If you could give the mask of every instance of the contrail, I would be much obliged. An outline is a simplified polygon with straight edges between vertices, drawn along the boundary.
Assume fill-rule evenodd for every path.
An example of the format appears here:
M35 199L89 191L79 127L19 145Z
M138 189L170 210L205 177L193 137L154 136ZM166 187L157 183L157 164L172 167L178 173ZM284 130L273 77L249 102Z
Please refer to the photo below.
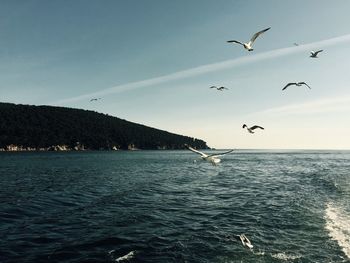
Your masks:
M108 95L141 88L172 81L186 78L201 75L206 73L218 71L235 67L253 62L276 58L277 57L287 56L291 54L303 52L316 48L330 46L350 41L350 34L345 35L307 44L303 44L296 47L295 46L273 50L257 54L241 57L234 59L219 62L200 66L166 75L140 81L128 83L116 86L99 91L56 101L48 104L60 105L89 99L92 97Z
M295 115L298 114L306 115L304 114L315 114L329 112L339 112L350 111L350 96L340 96L342 97L325 98L307 102L303 103L295 104L279 107L272 108L258 112L252 113L253 115L258 114L284 114L282 115L291 114Z

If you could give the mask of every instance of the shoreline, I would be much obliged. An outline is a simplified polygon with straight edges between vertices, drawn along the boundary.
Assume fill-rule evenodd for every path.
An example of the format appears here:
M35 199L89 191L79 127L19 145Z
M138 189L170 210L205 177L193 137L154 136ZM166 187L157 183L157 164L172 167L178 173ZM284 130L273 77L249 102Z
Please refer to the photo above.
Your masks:
M180 147L179 148L175 148L164 146L157 146L157 148L149 149L142 149L137 147L133 144L129 144L127 148L123 148L115 146L111 147L102 147L94 149L86 147L81 144L79 144L73 147L70 147L66 145L55 145L47 147L26 147L19 145L15 145L11 144L0 148L0 152L80 152L103 151L140 151L151 150L155 151L174 150L181 150L185 149Z

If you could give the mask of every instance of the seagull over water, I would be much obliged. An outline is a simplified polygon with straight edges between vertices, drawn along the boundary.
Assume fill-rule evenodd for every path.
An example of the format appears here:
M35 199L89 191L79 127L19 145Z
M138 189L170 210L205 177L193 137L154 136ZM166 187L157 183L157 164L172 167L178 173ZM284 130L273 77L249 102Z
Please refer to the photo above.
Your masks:
M249 127L245 124L243 124L242 128L247 128L248 132L253 134L255 129L258 129L256 128L264 130L264 128L260 126L256 125L255 125L251 127Z
M129 262L129 260L130 260L134 257L136 253L135 251L132 251L127 254L123 256L116 259L115 262L120 262L125 261Z
M318 52L319 53L323 51L324 50L319 50L317 51L311 51L310 54L311 54L310 57L313 58L318 58L317 54L318 56Z
M238 236L241 241L243 246L248 247L250 249L254 248L253 247L253 246L250 241L245 235L246 234L240 234L242 235L238 235Z
M270 27L269 27L254 34L248 43L243 43L239 41L235 40L230 40L226 42L231 43L236 43L242 45L243 45L244 48L249 51L253 51L253 50L252 46L257 37L259 36L270 29Z
M299 86L305 85L310 89L312 88L307 84L304 82L290 82L292 83L288 83L282 90L284 90L288 87L292 85Z
M217 157L219 157L226 154L230 153L234 150L230 150L226 152L221 153L217 153L211 154L209 155L195 149L187 145L185 145L187 149L191 151L200 155L202 159L207 161L213 164L214 165L216 165L221 162L221 159Z
M221 86L222 87L212 86L209 88L212 89L214 88L218 90L219 91L228 90L228 88Z

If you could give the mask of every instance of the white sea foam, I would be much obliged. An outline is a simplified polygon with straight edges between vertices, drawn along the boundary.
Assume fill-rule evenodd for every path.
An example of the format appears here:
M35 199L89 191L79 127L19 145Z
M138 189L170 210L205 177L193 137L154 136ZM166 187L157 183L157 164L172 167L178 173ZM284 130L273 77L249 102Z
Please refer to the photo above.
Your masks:
M135 255L136 253L136 251L132 251L127 254L123 256L118 258L114 261L119 262L120 262L132 259Z
M284 252L279 252L281 253L272 254L271 256L274 258L286 261L293 260L301 258L301 255L295 255L287 254Z
M326 224L325 227L328 231L331 238L336 241L343 251L348 258L350 258L350 215L348 214L342 209L338 207L332 203L328 203L326 208L325 215Z

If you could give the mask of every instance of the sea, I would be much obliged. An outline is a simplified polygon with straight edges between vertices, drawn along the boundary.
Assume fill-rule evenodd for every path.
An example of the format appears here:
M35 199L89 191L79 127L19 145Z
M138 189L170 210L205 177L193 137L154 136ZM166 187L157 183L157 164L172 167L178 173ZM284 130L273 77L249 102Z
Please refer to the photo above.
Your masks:
M201 262L205 263L228 262L350 262L350 151L270 150L237 150L222 157L222 162L216 166L201 160L194 152L174 151L57 152L0 152L0 263L49 262L177 262ZM237 236L244 233L253 245L252 249L245 247Z

